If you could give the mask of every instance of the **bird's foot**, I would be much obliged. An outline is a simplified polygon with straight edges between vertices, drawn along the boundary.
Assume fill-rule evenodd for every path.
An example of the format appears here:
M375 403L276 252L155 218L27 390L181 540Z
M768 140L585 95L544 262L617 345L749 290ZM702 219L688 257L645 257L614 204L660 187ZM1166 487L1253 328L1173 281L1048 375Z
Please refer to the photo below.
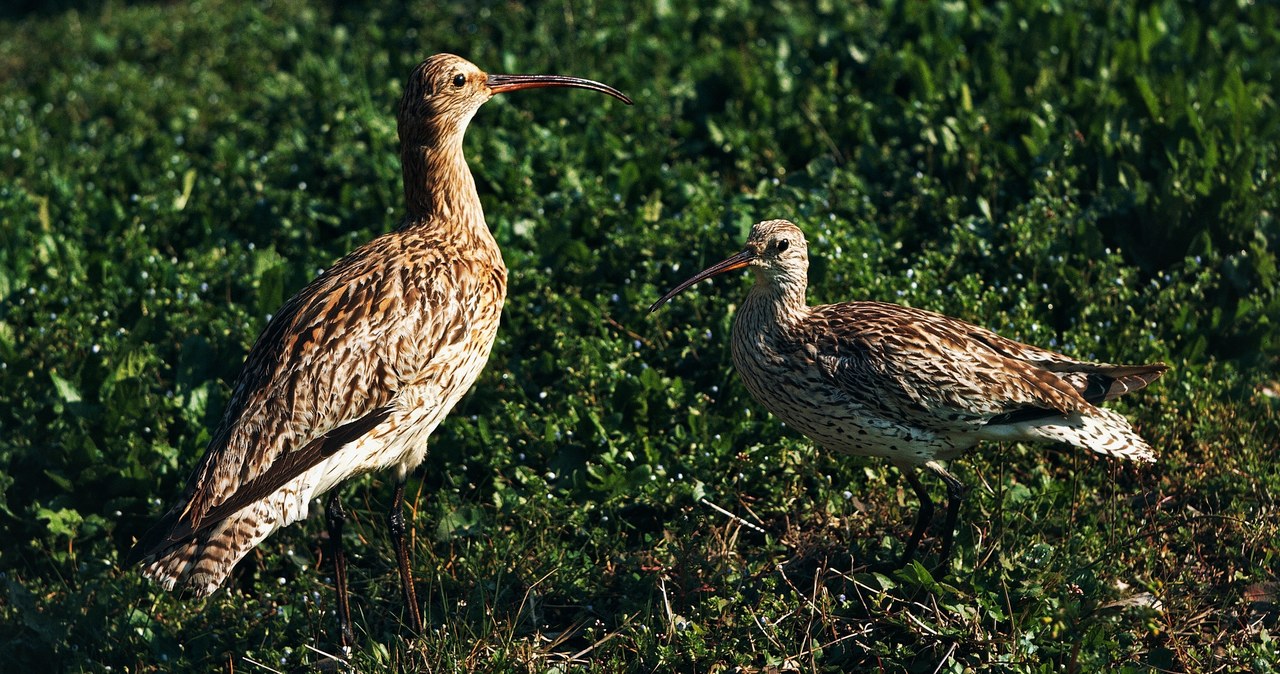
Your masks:
M350 647L344 646L341 649L341 655L337 655L312 648L311 649L323 657L313 662L312 667L316 672L329 673L352 674L356 671L350 661L350 657L352 652Z
M889 575L906 568L913 561L910 559L900 559L891 561L883 561L860 565L855 562L852 573L875 573ZM932 567L925 567L929 572L933 580L940 581L951 573L951 565L949 560L944 559Z
M884 561L871 563L863 565L860 569L854 569L858 572L889 574L895 572L904 568L908 562L903 560L897 560L893 561Z

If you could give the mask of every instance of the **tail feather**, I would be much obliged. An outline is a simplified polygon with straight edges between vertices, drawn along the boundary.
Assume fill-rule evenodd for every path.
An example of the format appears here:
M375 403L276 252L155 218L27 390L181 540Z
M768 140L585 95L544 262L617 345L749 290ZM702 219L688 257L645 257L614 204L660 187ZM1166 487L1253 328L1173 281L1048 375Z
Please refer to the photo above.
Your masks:
M1114 371L1108 374L1114 378L1102 400L1108 401L1131 392L1144 388L1164 374L1169 368L1162 363L1142 366L1133 366L1116 369L1125 371Z
M1128 366L1082 363L1074 363L1067 365L1058 365L1047 369L1056 374L1078 391L1083 398L1092 404L1097 405L1145 387L1167 372L1167 366L1161 363L1146 365Z
M1086 413L1073 413L1067 416L1058 415L1041 417L1024 421L984 427L986 439L999 440L1043 440L1061 442L1102 454L1140 462L1155 462L1157 457L1155 452L1147 442L1137 434L1128 421L1120 414L1104 408L1096 408Z
M197 598L207 596L221 586L237 563L253 548L278 528L298 519L306 517L307 501L296 497L285 490L280 490L272 498L259 501L227 518L184 539L149 551L141 556L142 573L168 590L185 589Z

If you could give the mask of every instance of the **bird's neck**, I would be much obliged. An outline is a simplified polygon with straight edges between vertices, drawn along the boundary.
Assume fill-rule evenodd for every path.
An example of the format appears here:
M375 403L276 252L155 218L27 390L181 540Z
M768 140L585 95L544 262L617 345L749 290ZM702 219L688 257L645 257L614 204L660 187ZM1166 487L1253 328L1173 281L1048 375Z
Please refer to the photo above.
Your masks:
M409 141L402 145L401 154L405 194L408 216L405 222L411 227L416 223L464 223L487 230L474 179L465 159L462 148L462 139L459 135L422 142Z
M806 279L793 279L785 277L769 279L759 276L749 293L739 313L751 315L754 322L767 329L786 329L803 320L808 315L809 309L806 302Z

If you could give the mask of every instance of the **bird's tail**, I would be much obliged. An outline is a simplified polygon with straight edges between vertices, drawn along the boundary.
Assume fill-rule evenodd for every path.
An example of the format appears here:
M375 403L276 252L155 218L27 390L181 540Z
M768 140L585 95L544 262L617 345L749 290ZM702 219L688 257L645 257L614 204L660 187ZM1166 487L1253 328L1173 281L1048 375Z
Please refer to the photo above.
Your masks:
M1089 402L1096 405L1144 388L1166 372L1169 368L1162 363L1143 365L1115 365L1099 363L1087 363L1071 362L1058 364L1042 364L1041 367L1057 374L1070 384Z
M1169 368L1162 363L1148 365L1119 367L1107 374L1113 378L1102 401L1108 401L1125 394L1144 388L1166 372Z
M209 527L199 530L189 537L141 555L142 573L168 590L184 589L197 598L207 596L222 585L238 561L254 547L280 526L278 518L272 516L272 503L260 501Z
M1017 424L1021 439L1036 439L1062 442L1103 454L1140 462L1156 462L1156 454L1147 442L1137 434L1128 421L1120 414L1104 408L1096 408L1085 413L1073 413L1068 416L1055 416L1038 418Z

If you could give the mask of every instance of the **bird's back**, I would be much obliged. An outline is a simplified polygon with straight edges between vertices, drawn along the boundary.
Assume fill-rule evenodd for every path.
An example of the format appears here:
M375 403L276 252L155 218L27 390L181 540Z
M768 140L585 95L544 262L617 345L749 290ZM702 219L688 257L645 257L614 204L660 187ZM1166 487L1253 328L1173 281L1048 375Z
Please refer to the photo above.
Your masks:
M1124 454L1119 445L1138 443L1131 458L1150 456L1149 449L1122 418L1094 405L1145 385L1165 371L1164 365L1124 366L1076 361L1060 354L1010 340L978 326L933 312L880 302L854 302L808 307L788 320L751 320L752 315L762 316L749 295L734 323L733 350L735 363L752 395L779 417L829 449L864 455L884 456L896 462L912 464L954 456L983 439L1054 439L1109 453ZM1116 428L1123 441L1099 442L1099 423ZM1073 435L1073 427L1088 431L1087 437Z

